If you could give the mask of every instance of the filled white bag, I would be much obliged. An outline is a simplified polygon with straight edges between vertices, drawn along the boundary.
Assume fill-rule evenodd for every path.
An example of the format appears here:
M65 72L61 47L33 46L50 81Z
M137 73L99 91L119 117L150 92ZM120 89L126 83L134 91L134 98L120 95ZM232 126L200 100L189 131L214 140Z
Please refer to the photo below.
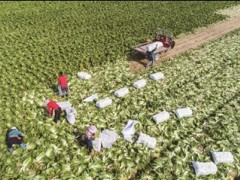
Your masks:
M111 148L113 144L118 138L119 137L118 134L117 135L114 131L106 129L107 130L102 131L100 135L100 137L103 148Z
M212 162L203 162L193 161L193 163L192 161L195 172L197 176L204 175L215 174L217 171L217 166Z
M58 106L59 105L62 110L66 110L66 109L71 107L73 105L68 101L64 101L66 102L57 102Z
M215 164L224 163L233 163L234 159L232 153L230 152L211 152L213 160Z
M186 108L180 108L174 111L174 112L178 118L180 118L187 117L192 115L192 110L188 107Z
M101 150L101 139L99 138L94 140L93 141L93 149L98 152L102 151Z
M83 102L91 102L97 99L98 99L98 95L96 94L93 95L88 97L83 100Z
M164 78L164 74L161 72L156 72L158 73L154 73L150 75L150 77L152 80L156 80L163 79Z
M152 137L150 137L150 136L145 134L141 132L140 133L140 134L138 138L137 143L146 145L148 148L155 148L156 144L156 139Z
M146 80L142 79L142 80L137 81L133 83L133 86L136 88L141 88L145 86L146 84Z
M127 87L123 87L125 88L122 88L114 92L114 95L118 97L122 97L129 93L129 91Z
M147 51L152 51L156 46L157 44L157 48L164 46L163 45L163 43L159 41L158 41L151 43L146 46Z
M82 79L86 80L91 78L91 75L85 72L78 72L77 75L80 79Z
M96 102L96 106L99 108L103 108L112 104L112 100L111 99L107 97L107 98L100 100Z
M167 111L163 111L153 116L154 121L158 124L158 123L163 122L169 119L170 117L169 113Z
M127 124L121 132L126 140L132 143L133 142L132 137L132 136L135 132L135 127L133 126L139 122L135 120L128 120L128 123Z
M77 111L72 107L66 109L67 120L70 124L74 124L76 120L75 117L75 116L77 113Z

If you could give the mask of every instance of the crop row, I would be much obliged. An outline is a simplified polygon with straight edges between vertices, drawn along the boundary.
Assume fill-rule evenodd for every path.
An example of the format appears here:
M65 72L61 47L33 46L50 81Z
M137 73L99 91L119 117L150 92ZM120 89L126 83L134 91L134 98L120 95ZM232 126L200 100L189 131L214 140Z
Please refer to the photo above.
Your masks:
M16 96L8 97L5 106L8 111L3 114L5 123L0 126L4 130L14 125L18 127L27 135L26 140L28 148L25 152L19 148L15 149L12 156L6 156L7 150L3 142L0 146L1 154L0 173L3 178L27 178L41 179L42 177L57 178L65 177L69 179L91 177L95 179L117 179L134 175L140 178L154 178L158 177L164 178L192 179L196 176L188 164L193 160L206 161L210 160L205 156L212 150L227 150L233 152L236 163L239 163L240 153L238 149L239 143L235 137L240 136L237 129L239 122L239 87L239 55L236 49L239 45L239 30L228 36L165 62L159 66L138 74L131 74L128 69L128 63L123 61L119 62L118 66L109 63L101 67L96 67L88 71L94 77L87 81L80 81L76 75L70 77L70 94L69 99L77 110L77 120L74 126L69 125L62 117L61 122L53 126L52 118L45 115L42 103L46 98L59 99L51 88L38 84L22 93L20 98ZM142 131L157 138L157 147L153 151L144 146L128 142L122 138L118 139L111 149L103 149L101 153L97 153L93 159L89 158L84 147L79 147L73 136L83 132L87 124L94 124L100 129L111 128L119 134L128 119L135 119L141 122L136 127L137 131ZM175 118L172 112L169 121L156 125L152 119L153 115L163 110L171 111L177 107L190 106L194 113L193 117L179 120ZM115 102L106 109L97 109L94 103L83 103L82 99L97 92L100 98L110 96ZM166 78L158 82L149 82L144 88L137 90L130 87L134 81L144 78L157 71L163 71ZM221 167L217 174L211 177L215 179L225 179L229 171L234 171L235 167L231 165ZM125 86L129 86L130 93L125 97L121 99L114 97L113 91ZM1 142L4 141L4 135L1 135ZM7 89L11 89L10 85L6 83ZM16 172L22 173L16 176Z

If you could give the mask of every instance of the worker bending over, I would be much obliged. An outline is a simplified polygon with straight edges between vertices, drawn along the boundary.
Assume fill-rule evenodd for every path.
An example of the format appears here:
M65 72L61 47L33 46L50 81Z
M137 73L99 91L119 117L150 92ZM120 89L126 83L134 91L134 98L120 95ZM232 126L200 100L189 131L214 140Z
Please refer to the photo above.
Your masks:
M23 139L25 136L22 132L15 127L12 127L9 131L8 129L7 137L6 141L7 140L8 151L11 155L13 151L13 150L12 146L16 144L17 145L21 145L19 146L23 149L26 149L26 145L23 143Z
M97 130L96 126L92 125L90 126L86 129L85 134L83 138L84 141L86 146L88 149L88 153L91 157L92 156L94 155L93 146L93 140L95 139L95 135L97 131Z
M53 120L56 124L59 119L60 121L60 118L62 111L60 107L55 101L46 99L44 104L45 104L46 107L47 105L47 110L49 115L55 118Z

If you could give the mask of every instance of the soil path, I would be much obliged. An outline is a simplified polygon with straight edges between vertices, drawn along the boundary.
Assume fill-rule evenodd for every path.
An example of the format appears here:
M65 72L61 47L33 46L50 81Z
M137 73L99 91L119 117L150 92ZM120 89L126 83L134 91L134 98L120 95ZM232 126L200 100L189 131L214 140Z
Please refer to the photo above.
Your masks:
M214 40L221 37L226 34L236 29L240 28L240 17L232 17L234 18L229 18L224 21L219 22L215 24L213 24L205 28L200 29L198 30L193 34L191 34L181 38L175 40L176 44L173 50L171 50L164 54L162 54L160 58L155 64L156 65L170 58L171 57L178 55L189 50L197 47L202 45L207 42ZM132 72L136 72L143 71L148 60L144 59L139 59L139 57L134 57L136 58L132 58L130 65L130 69Z

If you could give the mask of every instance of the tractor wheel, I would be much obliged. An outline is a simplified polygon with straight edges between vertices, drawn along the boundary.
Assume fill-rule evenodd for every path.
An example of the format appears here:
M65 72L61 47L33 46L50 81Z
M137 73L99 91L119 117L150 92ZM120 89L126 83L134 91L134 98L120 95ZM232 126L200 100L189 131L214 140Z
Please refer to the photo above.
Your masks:
M175 45L175 41L172 41L171 45L171 49L173 49Z

